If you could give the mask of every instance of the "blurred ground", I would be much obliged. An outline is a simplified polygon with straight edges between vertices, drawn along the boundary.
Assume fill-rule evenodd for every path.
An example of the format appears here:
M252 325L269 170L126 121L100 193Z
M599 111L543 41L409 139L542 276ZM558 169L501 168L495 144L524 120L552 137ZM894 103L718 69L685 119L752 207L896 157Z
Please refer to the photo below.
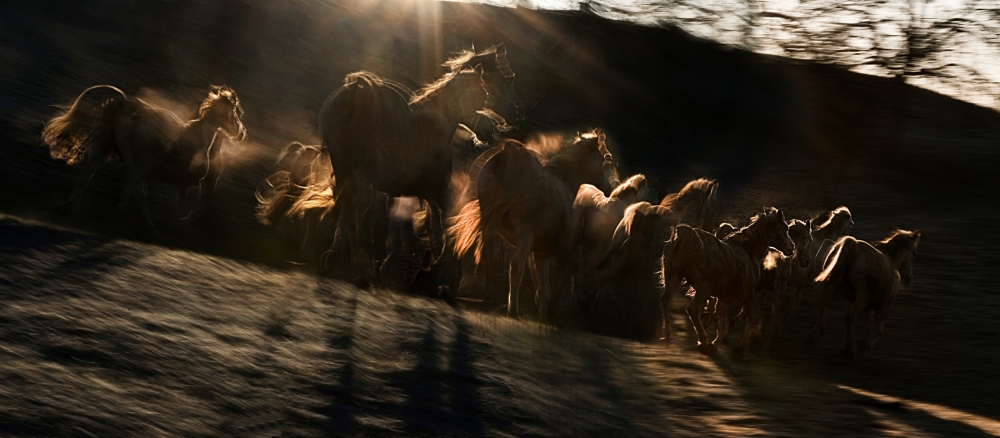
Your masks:
M998 326L996 197L993 179L1000 166L1000 119L996 112L888 80L723 48L670 29L645 28L592 17L441 3L442 51L505 42L518 77L518 92L530 109L524 133L603 126L627 170L647 172L661 192L676 190L690 177L720 178L722 219L741 222L765 205L778 205L797 218L843 205L851 207L859 239L881 239L896 226L924 231L912 283L898 297L876 351L853 364L840 357L844 333L839 311L829 313L827 336L815 348L802 346L814 315L810 296L766 357L747 364L697 356L678 306L672 318L681 338L668 348L560 331L389 293L367 293L286 270L293 251L281 238L253 220L254 191L287 141L314 142L317 109L346 73L364 67L414 86L435 77L440 56L419 50L428 38L427 10L405 9L404 3L218 1L202 2L19 2L0 5L0 209L8 215L0 223L0 391L0 431L12 436L161 435L229 436L418 433L517 435L757 435L984 436L1000 434ZM190 115L212 82L236 88L246 110L250 142L226 151L229 166L206 214L186 228L168 231L156 246L146 243L135 210L123 219L113 213L123 171L111 164L91 183L82 211L69 218L54 217L49 209L69 195L75 171L50 159L37 140L44 121L86 87L105 82ZM154 214L167 212L167 191L153 186Z

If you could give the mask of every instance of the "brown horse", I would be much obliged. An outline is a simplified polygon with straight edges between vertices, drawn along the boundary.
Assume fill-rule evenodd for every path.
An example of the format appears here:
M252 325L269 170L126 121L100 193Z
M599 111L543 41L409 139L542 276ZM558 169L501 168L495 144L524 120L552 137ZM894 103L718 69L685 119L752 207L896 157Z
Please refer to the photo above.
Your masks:
M627 208L615 232L615 251L608 256L608 261L587 284L595 284L593 296L596 304L588 313L588 329L600 333L636 339L642 342L651 342L661 337L661 329L666 323L667 314L662 313L659 303L662 293L660 271L660 258L674 222L660 212L662 207L652 205L644 201L634 203Z
M757 323L754 310L755 299L754 292L760 277L760 267L767 253L769 245L787 253L794 249L781 210L769 208L761 215L755 216L749 225L732 234L723 242L710 233L684 225L678 225L663 251L662 263L665 291L661 304L666 315L672 295L676 293L683 276L697 291L687 307L687 313L693 324L698 340L699 351L706 354L715 353L719 342L723 341L728 333L729 323L725 320L730 303L738 301L742 304L747 326L739 347L733 350L734 357L742 355ZM716 314L719 320L716 339L710 342L702 322L702 312L710 296L719 299Z
M716 225L717 209L715 197L718 186L718 181L701 178L688 182L679 192L667 195L660 201L660 206L664 207L678 217L678 223L684 224L705 230L714 230Z
M603 190L611 190L611 181L618 181L616 170L611 163L613 159L606 146L603 132L595 131L577 136L573 143L565 147L543 165L538 154L514 140L505 140L484 153L473 164L470 176L471 201L462 208L449 230L457 256L461 257L469 251L474 251L476 265L480 262L483 249L483 239L498 236L514 247L509 267L508 315L516 315L519 288L529 257L533 258L532 275L537 278L536 298L542 318L547 318L551 299L549 275L551 262L560 263L574 274L582 262L579 245L577 218L572 209L574 195L581 184L592 184Z
M640 173L627 179L615 188L609 196L605 196L603 191L591 184L584 184L579 187L573 204L573 208L578 217L579 225L581 229L581 237L587 259L585 267L589 270L596 268L607 256L611 252L614 240L615 232L625 215L626 209L631 205L640 201L646 196L647 184L645 176Z
M373 242L369 227L364 225L364 217L374 201L376 190L391 197L412 196L429 201L433 209L431 220L441 221L442 211L447 205L452 168L451 141L459 124L470 124L488 97L482 77L483 67L468 68L467 62L478 54L472 51L464 51L446 62L449 72L439 79L414 93L402 85L369 72L358 72L347 75L342 86L328 97L319 116L323 143L330 151L331 162L336 174L335 205L340 211L333 253L342 257L349 251L353 275L370 284L374 276Z
M807 247L799 247L797 242L796 252L803 255L802 260L808 260L807 266L792 265L788 271L784 290L791 289L792 293L792 302L785 317L789 318L796 310L803 290L812 285L815 278L822 271L824 262L831 252L836 241L850 232L854 223L850 212L847 207L841 206L827 213L823 222L813 228L810 233L811 238ZM807 221L807 225L812 226L816 219ZM805 230L795 232L804 236Z
M791 257L786 255L776 248L769 248L761 267L761 276L755 289L755 293L760 304L769 300L771 309L770 324L770 335L774 336L780 325L780 319L778 315L782 298L786 290L793 280L804 274L812 262L812 254L810 250L813 242L812 231L810 221L804 222L798 219L794 219L788 223L788 233L794 245L794 249ZM767 338L765 344L771 339Z
M826 309L835 297L839 296L854 304L852 309L845 314L847 332L846 353L851 359L855 356L854 324L859 314L871 312L875 320L869 323L868 351L872 350L877 340L884 332L884 325L893 302L902 286L906 286L913 280L912 264L921 236L921 231L896 230L887 238L873 245L849 236L844 237L837 241L832 254L825 262L823 271L816 277L819 312L817 322L809 338L809 342L816 342L824 331Z
M120 89L107 85L100 85L86 89L67 110L50 120L42 132L42 139L50 148L51 156L73 165L81 164L83 168L75 190L67 204L71 209L78 206L87 183L110 157L115 156L124 164L127 176L119 204L119 211L124 211L125 206L138 191L142 215L149 228L156 232L148 208L147 181L163 182L177 187L179 200L189 186L198 185L200 189L199 203L187 214L188 219L199 210L201 202L213 192L223 168L221 150L224 137L245 139L246 133L242 123L243 111L236 93L226 86L213 86L200 107L196 119L184 122L169 110L155 107L138 98L129 98Z
M846 206L841 206L827 213L827 218L822 222L816 226L812 233L815 240L821 242L825 240L837 241L840 237L848 235L853 227L854 223L850 210Z

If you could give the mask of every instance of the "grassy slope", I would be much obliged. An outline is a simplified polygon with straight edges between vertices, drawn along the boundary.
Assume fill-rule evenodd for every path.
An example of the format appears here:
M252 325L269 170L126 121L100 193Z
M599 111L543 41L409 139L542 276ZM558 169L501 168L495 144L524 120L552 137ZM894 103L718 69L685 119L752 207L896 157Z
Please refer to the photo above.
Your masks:
M995 353L970 362L968 343L937 344L930 353L913 336L928 288L934 284L925 276L901 299L877 352L853 366L837 358L833 339L808 352L796 345L801 338L779 340L774 358L742 364L695 355L686 329L674 346L667 348L550 329L543 326L450 308L442 303L382 292L361 292L339 283L225 259L43 227L5 218L0 225L5 244L0 250L0 385L0 429L4 436L245 436L407 433L518 435L676 435L680 436L765 435L917 434L982 436L984 428L997 434L998 421L985 419L946 420L950 411L928 411L922 400L962 409L966 404L989 403L997 381L982 375ZM840 385L903 399L859 394Z

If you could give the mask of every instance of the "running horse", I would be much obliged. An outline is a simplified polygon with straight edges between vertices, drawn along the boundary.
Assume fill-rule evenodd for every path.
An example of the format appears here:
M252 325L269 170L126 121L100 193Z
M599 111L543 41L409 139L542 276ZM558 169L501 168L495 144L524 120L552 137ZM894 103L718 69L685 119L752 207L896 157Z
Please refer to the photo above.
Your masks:
M549 278L550 268L554 262L565 268L576 277L583 264L578 215L573 212L574 195L582 184L592 184L602 191L614 189L619 180L612 156L606 146L604 133L598 129L577 136L572 144L564 147L543 164L541 156L516 140L505 140L483 153L471 166L469 190L471 201L463 207L448 230L452 237L455 254L460 258L471 251L478 266L483 254L484 240L499 237L514 247L509 266L508 316L517 316L519 287L526 267L530 267L537 288L536 297L542 319L548 319L552 295Z
M334 192L334 208L339 210L338 228L332 250L333 254L348 263L355 280L369 285L374 281L375 269L372 253L375 243L365 218L372 206L378 191L392 197L413 196L427 201L431 206L428 220L443 223L442 215L449 199L449 187L452 169L451 141L459 125L470 125L489 97L482 75L484 71L481 65L469 68L469 61L480 54L466 49L444 63L449 70L444 76L414 92L399 83L365 71L348 74L340 88L332 93L324 103L319 118L323 146L328 148L337 183Z
M189 186L200 186L199 202L184 219L192 218L207 197L214 191L223 168L221 149L224 138L245 138L246 132L242 123L243 111L235 91L225 86L213 86L200 106L196 119L184 122L171 111L155 107L140 99L128 97L118 88L107 85L99 85L86 89L69 108L49 121L42 133L43 142L49 146L52 157L83 168L74 191L66 205L74 209L79 205L86 185L109 158L116 157L124 164L127 176L118 207L121 212L132 197L138 194L143 217L148 227L155 233L156 229L149 214L146 183L151 180L172 184L181 195Z

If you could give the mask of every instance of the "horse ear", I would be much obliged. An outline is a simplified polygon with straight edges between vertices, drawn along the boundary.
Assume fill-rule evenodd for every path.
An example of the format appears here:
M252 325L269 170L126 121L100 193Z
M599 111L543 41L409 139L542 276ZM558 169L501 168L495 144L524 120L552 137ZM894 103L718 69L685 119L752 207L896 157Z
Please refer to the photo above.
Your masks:
M479 64L477 64L473 69L474 72L480 76L482 76L484 73L484 69L481 63Z
M476 51L474 42L471 42L471 51L474 53L476 53Z
M598 139L599 144L604 145L606 141L606 135L604 131L598 127L597 131Z
M494 51L496 59L497 58L501 58L505 57L507 52L503 42L500 42L500 43L496 45Z
M913 232L914 241L914 245L916 245L919 243L922 233L920 230L917 230Z

